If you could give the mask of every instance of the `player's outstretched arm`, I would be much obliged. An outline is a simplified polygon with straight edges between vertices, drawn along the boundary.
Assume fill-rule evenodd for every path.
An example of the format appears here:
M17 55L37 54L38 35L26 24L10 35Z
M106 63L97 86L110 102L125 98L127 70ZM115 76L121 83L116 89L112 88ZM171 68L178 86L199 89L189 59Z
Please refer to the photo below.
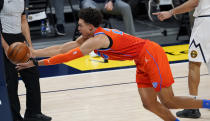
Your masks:
M29 61L26 63L21 63L17 64L16 69L19 70L20 70L32 67L36 65L39 66L37 65L41 66L46 65L44 66L50 65L54 65L59 64L70 61L71 60L75 60L73 59L79 58L85 55L81 52L80 47L76 47L78 48L73 49L68 52L63 54L59 54L54 56L47 59L39 60L40 61L33 60L35 61Z
M159 12L155 13L153 13L153 15L157 15L160 21L164 21L164 20L169 18L174 15L179 14L185 13L191 11L198 5L199 1L200 0L188 0L188 1L179 6L178 6L175 8L168 11Z
M65 53L72 49L76 48L77 47L81 46L81 44L86 40L81 36L75 41L73 41L67 42L61 45L56 45L41 49L36 50L32 49L31 50L33 55L37 57L51 57L56 55Z
M46 59L40 60L36 63L35 63L31 61L27 62L28 63L23 63L17 64L17 67L15 67L19 70L27 68L32 67L35 65L39 65L41 66L46 65L44 66L50 65L54 65L59 64L73 60L81 57L88 54L92 51L96 49L103 48L105 48L109 46L109 41L107 36L103 35L99 35L95 37L93 37L87 40L79 47L73 49L65 53L56 55L50 58Z
M39 61L38 65L52 65L59 64L73 60L81 57L88 54L92 51L96 49L102 48L104 44L104 42L106 38L105 39L102 37L106 35L102 35L100 36L92 37L85 41L81 46L71 50L63 54L59 54L50 58Z

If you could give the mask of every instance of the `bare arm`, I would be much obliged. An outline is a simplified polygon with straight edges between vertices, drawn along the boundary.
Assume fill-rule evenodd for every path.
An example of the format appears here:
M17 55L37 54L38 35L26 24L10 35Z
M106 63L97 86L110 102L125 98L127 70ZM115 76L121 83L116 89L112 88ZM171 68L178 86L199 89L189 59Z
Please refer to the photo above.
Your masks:
M76 41L73 41L65 43L61 45L57 45L41 49L36 50L32 50L33 55L37 56L38 57L50 57L60 54L68 52L70 50L80 46L85 40L81 35Z
M30 31L27 19L25 14L21 16L21 27L22 33L27 41L30 47L32 48L32 44L31 40Z
M188 1L179 6L175 7L177 8L172 9L172 13L173 15L178 14L184 13L194 10L192 9L196 9L194 8L198 5L199 1L200 0L188 0Z
M70 50L67 52L63 54L59 54L50 58L41 60L38 61L38 65L42 66L43 65L52 65L59 64L65 62L71 61L71 60L79 58L85 55L86 55L92 51L96 49L105 48L107 48L108 47L110 43L107 36L105 35L99 35L95 37L93 37L85 41L81 46L74 49ZM34 66L34 64L30 61L27 63L22 63L17 65L17 69L20 70L26 68L28 68Z
M162 21L169 18L174 15L177 14L185 13L190 11L192 10L198 5L199 1L200 0L188 0L188 1L177 7L169 11L165 11L161 12L153 13L153 15L157 15L160 21Z
M73 50L71 50L66 53L57 55L52 57L48 59L43 60L38 61L38 65L46 65L46 61L47 60L47 62L51 62L47 64L49 65L53 65L61 63L70 61L77 58L81 57L88 54L92 51L96 49L105 48L107 48L108 47L110 43L107 36L105 35L100 35L90 38L83 43L80 47L81 48L77 48ZM76 53L76 54L73 53L77 52ZM79 53L81 54L78 54Z
M7 43L4 39L2 35L1 36L1 40L2 46L5 52L6 55L8 50L9 49L9 45Z

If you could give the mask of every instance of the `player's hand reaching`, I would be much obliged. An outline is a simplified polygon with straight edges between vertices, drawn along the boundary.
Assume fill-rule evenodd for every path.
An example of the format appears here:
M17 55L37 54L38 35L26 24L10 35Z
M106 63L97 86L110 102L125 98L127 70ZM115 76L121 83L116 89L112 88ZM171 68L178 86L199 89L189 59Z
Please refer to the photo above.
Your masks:
M165 19L169 19L169 18L173 16L171 15L173 15L171 11L165 11L161 12L153 13L153 15L157 15L157 16L160 21L164 21Z
M21 63L17 64L16 69L18 70L22 70L27 68L34 67L35 66L32 60L29 60L29 61L25 63Z

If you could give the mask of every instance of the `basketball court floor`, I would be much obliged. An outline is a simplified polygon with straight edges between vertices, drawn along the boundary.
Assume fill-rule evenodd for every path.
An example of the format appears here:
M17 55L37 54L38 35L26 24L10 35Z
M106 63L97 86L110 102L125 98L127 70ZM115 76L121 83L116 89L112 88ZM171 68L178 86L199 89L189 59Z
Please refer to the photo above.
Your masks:
M103 63L103 59L99 58L92 58L88 56L67 63L54 66L44 67L40 67L41 79L40 79L42 95L42 112L53 117L53 121L161 121L161 119L152 113L144 109L142 105L135 81L135 67L133 61L110 61L107 63ZM170 64L175 81L173 87L175 95L184 96L188 95L188 83L187 79L188 69L187 55L188 45L178 45L174 46L163 47L166 53L171 64ZM201 81L199 89L199 98L210 99L210 77L204 63L201 67ZM20 80L19 93L22 110L22 115L25 108L25 89L24 84ZM210 110L205 109L201 109L202 117L195 121L210 121ZM191 121L194 119L181 119L181 121ZM171 110L175 115L176 110Z

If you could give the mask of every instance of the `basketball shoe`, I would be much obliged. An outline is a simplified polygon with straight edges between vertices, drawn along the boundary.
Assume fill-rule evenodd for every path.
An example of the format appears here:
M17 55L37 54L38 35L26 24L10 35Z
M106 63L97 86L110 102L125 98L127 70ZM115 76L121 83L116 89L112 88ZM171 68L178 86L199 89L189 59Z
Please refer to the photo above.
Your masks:
M200 113L199 109L185 109L181 111L178 111L176 114L177 117L186 118L195 118L193 119L200 118L201 117L201 113Z

